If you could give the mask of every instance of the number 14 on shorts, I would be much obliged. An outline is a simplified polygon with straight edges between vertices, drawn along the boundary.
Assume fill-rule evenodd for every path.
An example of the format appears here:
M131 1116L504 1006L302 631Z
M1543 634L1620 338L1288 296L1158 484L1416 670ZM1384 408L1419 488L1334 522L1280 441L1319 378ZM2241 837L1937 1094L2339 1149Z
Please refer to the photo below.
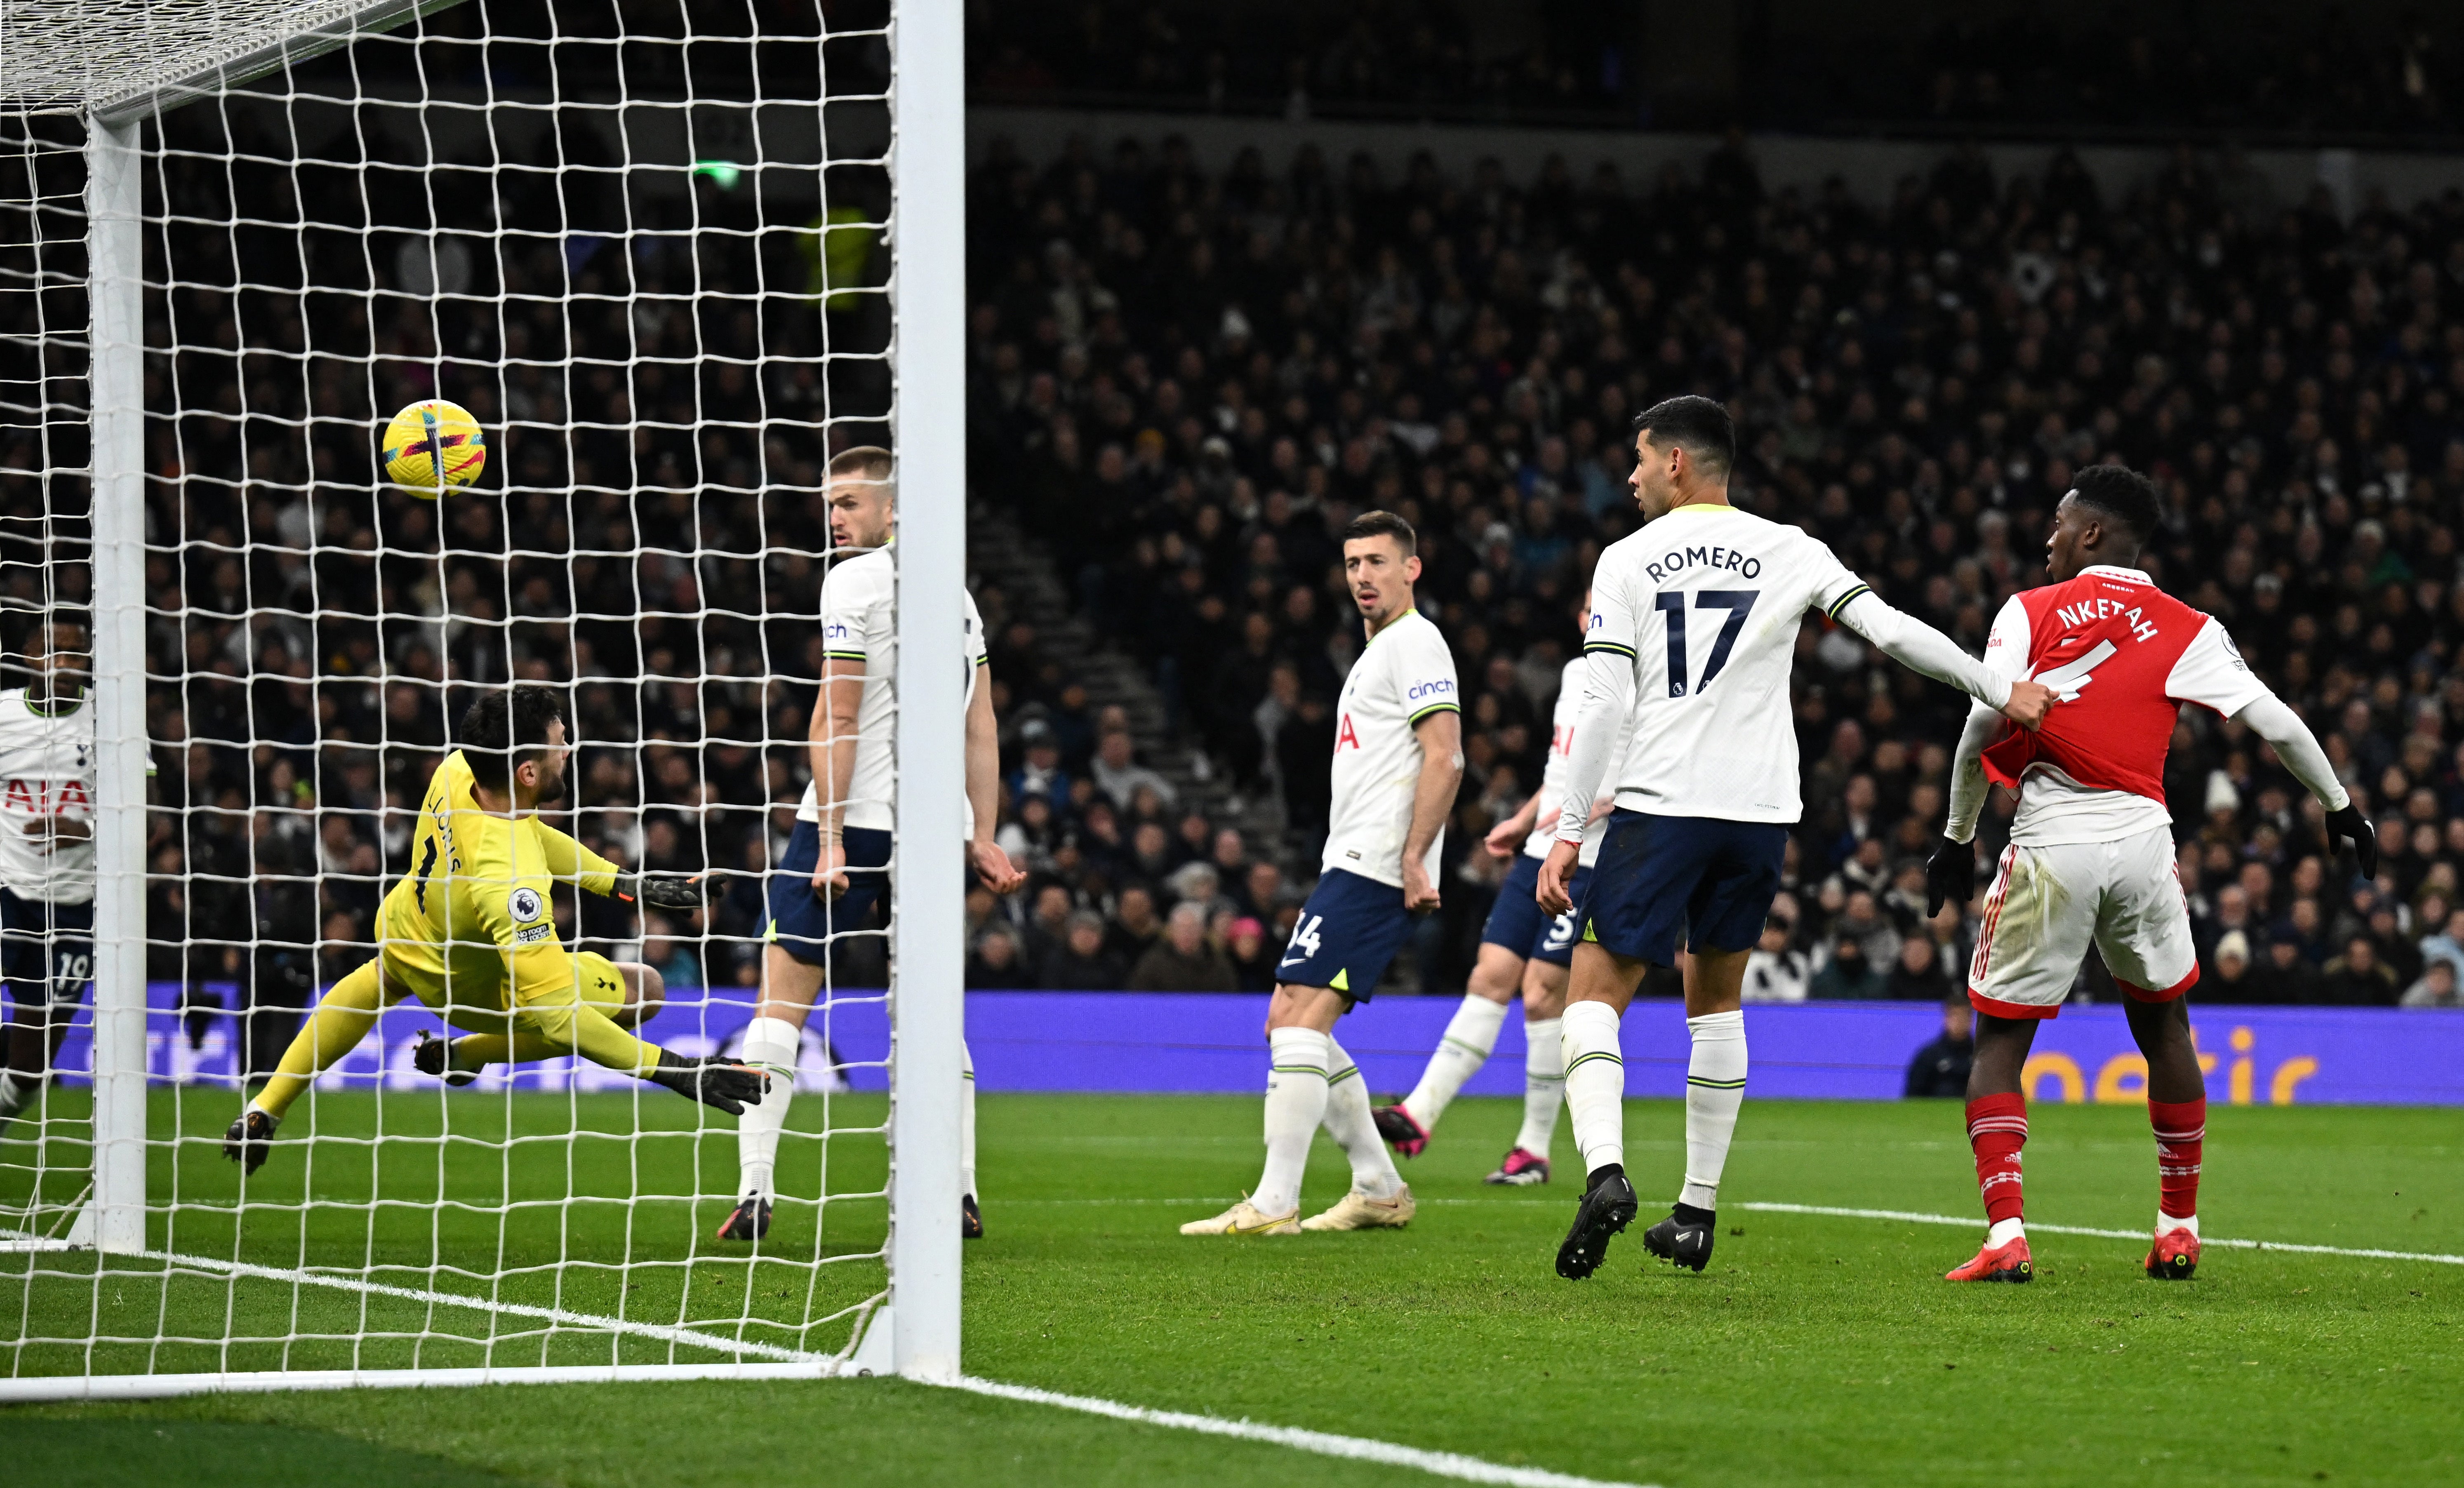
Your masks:
M1308 960L1317 955L1321 948L1320 930L1325 919L1324 915L1303 915L1297 920L1285 955L1278 965L1288 966Z

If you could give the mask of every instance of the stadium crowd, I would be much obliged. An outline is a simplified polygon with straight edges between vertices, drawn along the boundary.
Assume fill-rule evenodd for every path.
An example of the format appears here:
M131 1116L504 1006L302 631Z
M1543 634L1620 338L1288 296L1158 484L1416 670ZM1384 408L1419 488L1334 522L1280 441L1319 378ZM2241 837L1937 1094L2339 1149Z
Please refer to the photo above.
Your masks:
M1214 820L1189 805L997 588L980 589L1005 733L1004 840L1035 877L1017 900L970 899L972 986L1264 988L1316 862L1336 687L1358 641L1330 533L1371 505L1401 511L1420 529L1423 603L1446 631L1464 685L1468 774L1448 840L1444 900L1397 975L1431 992L1460 987L1501 867L1477 843L1535 787L1586 571L1629 527L1624 424L1647 400L1688 389L1728 399L1744 428L1740 499L1815 530L1898 602L1975 647L2001 599L2039 572L2035 549L2071 470L2114 457L2157 474L2174 508L2152 562L2168 587L2228 619L2252 664L2309 716L2382 829L2384 872L2366 885L2321 855L2315 815L2260 746L2214 718L2184 717L2167 781L2213 1000L2453 1003L2463 960L2464 602L2453 553L2464 481L2464 194L2338 219L2320 200L2260 211L2187 155L2118 202L2066 155L2040 175L1997 182L1966 151L1881 203L1766 191L1741 150L1643 186L1554 164L1533 180L1248 155L1210 175L1173 142L1029 163L998 149L975 175L970 458L978 500L1007 504L1057 557L1077 603L1148 665L1179 730L1277 823ZM568 934L601 946L639 943L673 984L751 982L763 915L758 875L780 854L803 783L825 535L818 487L827 444L871 436L818 357L822 317L792 243L686 230L754 210L704 182L696 208L637 204L631 242L498 241L457 299L418 294L422 264L352 251L366 283L299 291L298 230L246 221L149 297L150 386L149 464L153 975L295 1009L365 953L373 912L467 683L569 680L583 750L567 809L578 835L628 865L717 872L726 888L706 916L637 921L604 899L559 907ZM1809 621L1795 702L1809 806L1749 996L1938 998L1956 991L1972 924L1920 902L1960 702ZM366 432L382 411L437 388L437 345L462 349L453 393L490 427L505 498L411 502L376 488ZM209 219L253 166L172 154L162 178L181 209ZM11 564L12 603L75 602L73 565ZM852 944L841 982L875 981L879 949ZM881 328L830 301L842 348ZM39 468L34 436L14 434L8 466ZM1989 811L1982 850L1998 850L2008 796ZM508 192L499 224L538 209Z
M1094 621L1146 656L1186 732L1287 812L1284 868L1307 870L1323 819L1330 700L1358 642L1330 534L1361 509L1393 508L1420 528L1423 607L1443 625L1464 682L1468 775L1447 845L1446 907L1419 948L1425 985L1457 985L1499 866L1475 844L1536 785L1585 575L1601 546L1631 529L1626 421L1651 400L1687 390L1727 399L1741 422L1740 499L1824 536L1893 600L1976 648L2003 598L2041 575L2038 546L2072 470L2110 458L2154 473L2171 507L2150 564L2167 587L2227 619L2253 666L2311 719L2382 831L2383 872L2368 884L2321 855L2316 814L2259 743L2221 719L2184 716L2167 777L2211 999L2345 1003L2453 1000L2464 842L2464 589L2453 582L2464 457L2464 193L2338 218L2322 197L2269 208L2186 152L2121 201L2064 152L2039 175L2002 181L1963 149L1883 203L1763 189L1749 154L1732 145L1647 186L1557 163L1521 183L1489 164L1452 180L1422 157L1397 174L1305 151L1273 168L1252 150L1211 176L1169 141L1031 163L997 150L976 178L974 469L979 495L1013 504L1053 548ZM1922 860L1934 840L1963 703L1809 618L1795 704L1809 805L1749 996L1939 997L1955 991L1973 926L1953 911L1925 917ZM1198 901L1237 957L1254 918L1276 942L1254 844L1224 841L1134 771L1129 738L996 658L1018 727L1014 834L1042 880L1029 925L990 929L979 974L1029 964L1082 977L1137 952L1168 900ZM2013 802L1999 791L1980 845L1997 853Z

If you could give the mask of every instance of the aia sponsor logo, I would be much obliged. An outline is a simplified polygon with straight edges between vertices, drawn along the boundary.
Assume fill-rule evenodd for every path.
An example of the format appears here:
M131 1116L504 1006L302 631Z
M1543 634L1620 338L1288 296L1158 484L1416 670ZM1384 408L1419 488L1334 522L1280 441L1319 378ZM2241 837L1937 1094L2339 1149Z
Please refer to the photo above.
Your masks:
M93 809L91 798L82 782L76 779L64 780L11 778L0 793L0 809L26 815L90 815Z

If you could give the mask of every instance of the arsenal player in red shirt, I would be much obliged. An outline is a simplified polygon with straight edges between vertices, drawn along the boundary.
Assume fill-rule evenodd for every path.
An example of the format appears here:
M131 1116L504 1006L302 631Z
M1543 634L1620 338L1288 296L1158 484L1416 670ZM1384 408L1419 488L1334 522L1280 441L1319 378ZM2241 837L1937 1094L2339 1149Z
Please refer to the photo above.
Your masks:
M2012 597L1996 618L1984 661L1991 670L2053 686L2058 698L2038 732L2012 729L1991 710L1972 709L1956 756L1945 839L1928 864L1928 910L1973 897L1975 824L1989 779L2020 793L2012 837L1986 899L1967 986L1978 1018L1966 1116L1990 1229L1979 1254L1947 1280L2028 1281L2033 1268L2023 1225L2019 1153L2027 1134L2021 1074L2038 1020L2056 1017L2092 941L2124 996L2129 1027L2147 1062L2146 1093L2158 1149L2160 1206L2145 1270L2152 1279L2188 1279L2200 1258L2195 1204L2207 1102L2184 997L2199 976L2163 786L2164 762L2181 703L2195 703L2250 726L2325 809L2328 833L2353 842L2362 876L2375 875L2376 839L2306 725L2249 670L2220 622L2164 594L2136 564L2162 514L2156 489L2136 471L2111 465L2085 468L2058 505L2048 545L2050 583Z

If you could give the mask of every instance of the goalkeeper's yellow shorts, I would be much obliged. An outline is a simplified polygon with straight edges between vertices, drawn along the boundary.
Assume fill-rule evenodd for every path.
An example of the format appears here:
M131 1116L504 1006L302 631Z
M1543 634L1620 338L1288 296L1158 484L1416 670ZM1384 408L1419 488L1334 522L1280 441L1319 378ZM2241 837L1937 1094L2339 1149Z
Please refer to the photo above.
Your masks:
M510 1033L513 1006L510 974L501 952L491 944L444 946L421 936L392 937L385 935L387 915L379 914L379 950L384 996L388 1004L410 996L456 1028L467 1032ZM613 1019L622 1013L627 1003L626 986L613 962L595 952L573 954L578 1000Z

